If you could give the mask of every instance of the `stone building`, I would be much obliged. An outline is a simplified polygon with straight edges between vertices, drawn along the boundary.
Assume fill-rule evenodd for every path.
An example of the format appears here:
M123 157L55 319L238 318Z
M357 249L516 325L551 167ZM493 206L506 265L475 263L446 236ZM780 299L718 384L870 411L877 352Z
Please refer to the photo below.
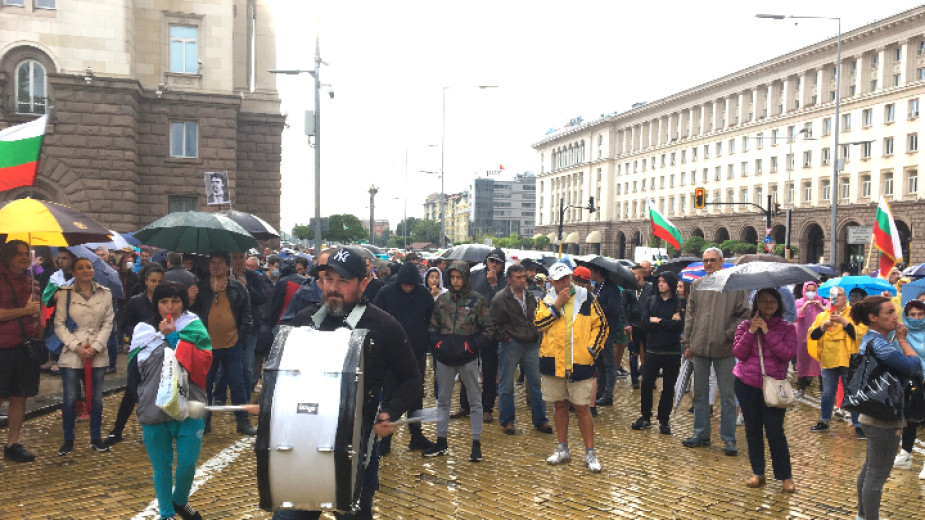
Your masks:
M444 196L446 216L445 223L446 237L450 244L458 242L466 242L469 238L469 193L465 191ZM438 192L427 196L424 205L424 219L436 222L441 222L441 196Z
M925 262L925 217L917 178L922 162L918 139L923 125L920 111L925 92L925 5L842 34L841 93L836 93L836 38L832 38L652 102L634 105L628 112L610 114L554 132L534 144L539 159L537 232L555 238L560 204L582 206L594 195L600 210L593 214L581 209L566 209L564 241L574 249L632 259L632 248L647 242L646 200L650 200L680 228L683 237L700 236L717 243L730 238L759 244L766 235L765 214L752 203L766 208L768 195L785 210L771 222L769 235L775 244L786 241L786 209L792 209L790 242L799 248L799 262L830 261L832 197L837 197L837 266L861 267L870 246L848 239L849 229L871 225L881 193L891 204L908 262ZM703 210L692 207L696 187L705 188L707 205ZM834 187L830 186L836 158L845 160ZM840 121L834 122L836 94L840 100ZM833 151L834 131L839 131L839 151Z
M522 238L532 238L534 234L533 228L536 216L536 176L531 172L524 172L509 180L504 180L489 178L475 178L472 191L473 195L471 218L471 226L473 234L490 233L499 237L505 237L513 233Z
M268 0L222 0L198 1L152 0L141 2L126 0L3 0L0 19L0 129L25 122L41 114L50 115L35 186L0 192L0 201L30 196L62 203L82 211L118 232L135 230L172 211L229 209L229 205L207 206L204 173L227 170L232 208L253 213L279 227L281 133L284 123L274 77L266 71L276 65L276 42Z

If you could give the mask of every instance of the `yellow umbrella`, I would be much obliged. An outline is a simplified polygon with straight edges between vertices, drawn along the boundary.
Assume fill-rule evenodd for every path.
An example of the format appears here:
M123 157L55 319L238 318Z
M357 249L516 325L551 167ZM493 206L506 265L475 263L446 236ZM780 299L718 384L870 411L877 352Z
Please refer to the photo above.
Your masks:
M25 241L32 246L68 246L91 242L108 241L112 239L109 231L99 223L81 212L60 204L32 199L19 199L0 204L0 237L7 241L16 239Z

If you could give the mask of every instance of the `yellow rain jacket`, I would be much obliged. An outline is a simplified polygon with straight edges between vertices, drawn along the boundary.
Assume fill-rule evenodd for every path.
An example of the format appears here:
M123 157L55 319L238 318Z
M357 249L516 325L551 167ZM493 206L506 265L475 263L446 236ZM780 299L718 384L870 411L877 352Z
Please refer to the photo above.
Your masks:
M807 340L807 350L810 356L819 361L821 368L825 369L849 366L850 356L858 352L860 339L867 333L867 327L862 324L855 324L850 317L850 305L846 305L845 309L841 314L854 326L855 332L854 340L846 333L843 325L836 323L824 332L822 337L818 340L813 340L811 336L813 331L831 318L831 308L818 315L809 330Z
M573 286L573 295L560 311L551 305L555 298L554 292L544 300L538 301L534 324L544 333L540 351L540 374L566 378L568 370L571 381L578 381L592 377L594 359L603 348L609 332L607 321L599 304L591 293L581 287Z

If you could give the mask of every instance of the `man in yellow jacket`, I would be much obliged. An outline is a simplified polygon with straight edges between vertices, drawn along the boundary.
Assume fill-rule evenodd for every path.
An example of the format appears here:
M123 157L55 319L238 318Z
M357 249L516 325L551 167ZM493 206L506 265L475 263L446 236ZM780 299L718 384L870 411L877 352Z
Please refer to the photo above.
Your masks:
M552 289L543 300L538 301L534 324L544 333L540 351L540 368L542 393L545 401L554 403L554 421L558 444L554 454L547 459L548 464L556 465L570 461L568 441L569 403L573 405L577 418L580 432L586 448L585 457L586 467L593 472L601 472L601 467L594 449L593 423L589 408L592 395L592 380L594 359L602 349L608 336L608 326L602 310L592 294L583 288L571 285L572 270L566 263L555 263L549 271Z

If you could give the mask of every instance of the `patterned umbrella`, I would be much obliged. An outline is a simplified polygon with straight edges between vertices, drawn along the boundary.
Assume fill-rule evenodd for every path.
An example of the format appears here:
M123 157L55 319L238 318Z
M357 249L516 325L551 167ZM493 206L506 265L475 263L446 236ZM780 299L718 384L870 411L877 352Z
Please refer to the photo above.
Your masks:
M227 210L218 213L227 217L238 224L257 240L269 240L279 238L279 232L268 223L262 219L252 214L235 210Z
M680 272L680 277L682 281L690 283L706 275L702 261L690 264ZM720 268L723 269L733 267L734 264L725 261Z
M22 240L33 246L65 246L81 244L89 242L101 242L111 240L110 231L87 215L66 206L50 202L32 199L17 199L0 205L0 236L5 240Z
M223 252L234 253L245 252L251 248L257 247L257 242L244 228L225 216L215 213L187 211L168 214L136 232L134 236L144 244L182 253L193 253L207 255L213 252Z

